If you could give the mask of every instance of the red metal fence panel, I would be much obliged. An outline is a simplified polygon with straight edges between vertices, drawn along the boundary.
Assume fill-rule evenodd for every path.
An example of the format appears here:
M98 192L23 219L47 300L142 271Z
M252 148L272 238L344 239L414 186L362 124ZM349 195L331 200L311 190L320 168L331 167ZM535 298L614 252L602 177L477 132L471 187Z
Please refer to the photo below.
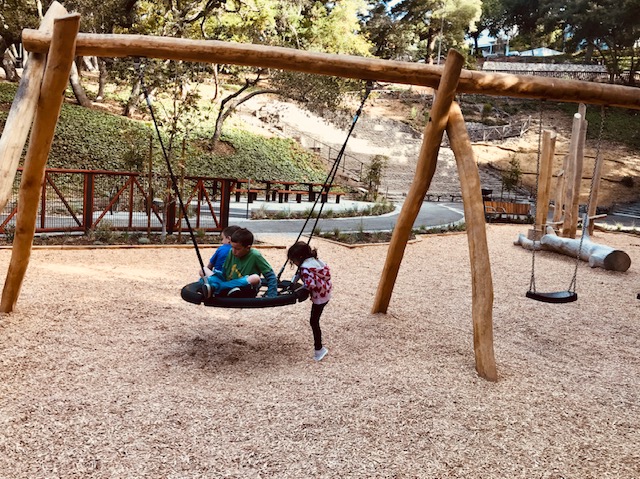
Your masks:
M119 172L95 170L46 169L36 227L36 233L57 233L87 232L100 226L119 231L139 231L158 232L165 229L168 234L187 229L187 223L175 197L170 178L156 175L150 177L134 172ZM180 179L180 194L185 204L185 209L192 228L210 232L220 231L229 225L229 205L231 186L237 179L185 176ZM19 168L14 184L13 195L0 215L0 234L5 234L13 228L18 207L18 191L22 173Z

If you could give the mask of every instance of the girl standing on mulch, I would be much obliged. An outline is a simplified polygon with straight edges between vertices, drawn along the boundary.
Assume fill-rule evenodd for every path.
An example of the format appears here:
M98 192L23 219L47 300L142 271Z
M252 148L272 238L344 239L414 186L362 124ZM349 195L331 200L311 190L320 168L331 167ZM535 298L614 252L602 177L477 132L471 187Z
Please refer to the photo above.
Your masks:
M317 249L312 249L307 243L300 241L289 248L287 255L288 259L298 267L298 271L294 277L293 283L300 278L310 293L312 304L310 318L310 324L312 329L314 340L314 359L318 361L322 360L328 352L328 349L322 345L322 337L319 322L324 308L329 301L331 297L332 286L330 270L327 264L317 258Z

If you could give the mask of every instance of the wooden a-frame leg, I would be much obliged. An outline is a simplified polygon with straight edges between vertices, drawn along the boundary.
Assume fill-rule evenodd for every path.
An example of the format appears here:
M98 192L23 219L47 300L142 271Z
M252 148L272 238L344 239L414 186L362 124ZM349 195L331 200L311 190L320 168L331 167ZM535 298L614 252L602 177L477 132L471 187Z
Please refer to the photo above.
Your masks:
M456 161L460 180L469 248L472 283L472 312L474 347L476 370L481 377L490 381L497 381L497 372L494 355L492 318L493 288L489 254L486 233L486 228L480 178L475 158L462 113L458 104L454 102L450 111L447 132Z
M34 234L39 200L47 161L71 68L75 53L76 38L79 28L80 14L74 14L55 19L52 40L40 93L40 97L27 152L20 186L16 227L11 259L4 286L0 306L0 312L12 312L18 299L21 287L29 262Z
M386 313L403 256L410 233L434 174L436 167L438 154L444 131L447 125L449 110L455 94L464 59L457 51L450 50L446 61L444 70L426 128L413 182L406 198L395 226L388 250L385 263L378 286L372 310L373 313Z

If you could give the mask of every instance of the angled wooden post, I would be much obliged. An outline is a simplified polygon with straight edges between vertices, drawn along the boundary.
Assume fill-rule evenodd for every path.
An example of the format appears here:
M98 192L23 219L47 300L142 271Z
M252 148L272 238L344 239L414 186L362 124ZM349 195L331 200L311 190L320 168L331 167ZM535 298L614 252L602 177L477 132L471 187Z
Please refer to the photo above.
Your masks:
M602 174L604 160L603 160L601 152L598 151L595 159L595 163L592 181L592 188L590 194L588 216L590 220L588 224L588 233L591 237L594 231L595 221L591 219L596 215L597 211L598 198Z
M573 199L576 188L576 171L578 159L578 150L581 134L582 118L580 114L576 113L573 118L572 131L569 148L567 167L565 171L564 214L562 229L562 236L567 237L569 236L573 220L572 209ZM578 184L579 186L579 177Z
M547 219L548 215L550 194L550 187L552 172L552 161L554 156L557 133L544 129L542 139L542 147L540 165L538 176L538 181L536 209L536 216L534 228L534 235L536 240L539 240L546 230ZM535 238L528 238L533 240Z
M40 53L32 53L29 58L13 102L5 123L2 135L0 139L0 211L2 211L11 197L13 185L17 169L35 114L46 63L46 54ZM50 33L53 27L53 19L67 14L66 10L59 2L53 2L42 20L39 31Z
M434 174L436 167L439 149L443 134L448 121L449 110L455 94L464 59L458 52L450 49L445 65L444 70L426 128L413 182L405 200L392 235L384 267L379 283L372 311L374 313L386 313L403 256L410 233Z
M571 214L572 222L571 222L568 236L572 238L576 236L577 226L580 219L579 209L580 197L582 182L582 177L584 165L584 149L586 141L586 135L588 127L588 122L586 119L586 104L580 103L578 112L582 118L580 129L579 139L576 156L576 165L574 173L574 190L571 205Z
M72 14L54 20L52 42L43 79L38 105L24 165L19 194L17 219L11 259L0 303L0 312L12 312L18 299L21 287L29 262L41 189L44 179L45 168L53 138L72 64L75 54L75 42L79 28L80 14Z
M494 357L492 316L493 294L492 276L486 232L486 227L480 177L470 140L459 105L454 102L450 110L447 132L456 161L460 181L469 249L472 281L472 312L474 347L476 370L481 377L490 381L497 381L497 371Z

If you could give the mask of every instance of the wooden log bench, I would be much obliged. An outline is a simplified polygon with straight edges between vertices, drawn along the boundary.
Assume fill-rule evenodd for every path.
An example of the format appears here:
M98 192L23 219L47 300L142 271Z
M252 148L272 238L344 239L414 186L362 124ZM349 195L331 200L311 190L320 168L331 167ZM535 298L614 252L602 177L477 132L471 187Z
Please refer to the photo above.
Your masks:
M240 202L240 198L243 194L247 195L247 199L248 203L252 203L257 200L258 194L263 192L264 190L259 189L255 189L236 189L234 190L236 202Z
M301 203L303 195L308 195L309 192L305 190L299 190L277 189L279 190L274 190L274 194L273 198L275 201L275 193L277 193L279 203L288 202L289 200L289 195L295 195L296 203Z

